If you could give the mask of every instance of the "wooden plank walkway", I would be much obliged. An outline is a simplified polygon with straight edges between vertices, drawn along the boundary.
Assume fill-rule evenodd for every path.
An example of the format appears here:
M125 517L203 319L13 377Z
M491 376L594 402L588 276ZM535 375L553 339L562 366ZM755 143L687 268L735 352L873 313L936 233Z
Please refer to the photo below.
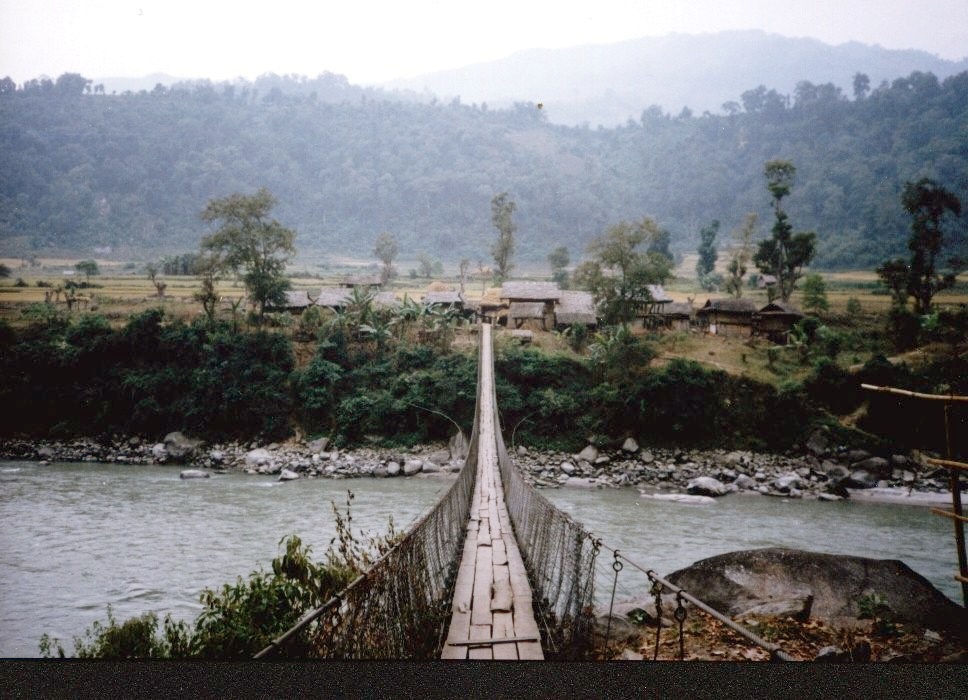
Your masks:
M451 623L442 654L442 659L543 660L539 630L533 613L531 589L509 520L498 465L495 417L493 364L490 325L482 324L479 446L478 451L478 470L462 558L456 581Z

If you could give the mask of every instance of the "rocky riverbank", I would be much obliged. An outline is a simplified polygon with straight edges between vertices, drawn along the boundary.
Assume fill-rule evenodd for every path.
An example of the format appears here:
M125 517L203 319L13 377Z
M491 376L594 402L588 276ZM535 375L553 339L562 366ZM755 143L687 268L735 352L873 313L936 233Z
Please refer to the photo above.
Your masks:
M513 452L528 481L538 488L578 487L589 488L635 487L651 497L701 501L740 492L787 498L813 498L832 501L859 494L876 501L893 494L924 499L942 498L948 489L946 470L924 466L908 454L877 456L861 450L831 445L820 430L811 436L801 454L772 454L738 450L640 447L631 437L617 450L602 450L590 444L576 454L530 450L521 445ZM136 437L101 442L90 439L63 441L0 440L0 458L50 461L100 462L124 464L173 464L211 471L236 470L254 474L276 475L281 479L390 477L459 472L467 449L463 436L456 436L448 444L394 450L365 448L343 451L333 448L326 438L261 445L257 443L206 444L176 432L157 443Z

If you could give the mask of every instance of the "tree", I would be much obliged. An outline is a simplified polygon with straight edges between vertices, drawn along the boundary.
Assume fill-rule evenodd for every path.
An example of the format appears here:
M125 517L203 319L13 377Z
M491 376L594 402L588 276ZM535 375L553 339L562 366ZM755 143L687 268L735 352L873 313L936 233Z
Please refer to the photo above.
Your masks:
M75 268L76 270L85 274L87 280L89 281L91 276L99 275L100 271L97 262L93 260L83 260L75 264Z
M829 310L829 305L826 293L826 287L823 278L818 274L814 273L806 276L802 285L803 298L802 302L804 309L811 311L816 314Z
M892 300L892 308L906 308L909 295L909 284L910 272L908 264L902 259L897 258L885 262L875 270L877 274L890 291Z
M858 72L853 77L853 94L855 100L863 100L870 90L870 79L868 75Z
M157 279L158 269L154 263L150 263L146 265L146 273L149 279L156 288L156 293L158 297L164 297L165 290L168 285L163 281Z
M570 257L567 247L563 246L559 246L549 253L547 258L551 268L552 278L562 289L567 288L568 284L568 274L566 268L570 262Z
M717 220L713 220L710 224L704 227L700 231L700 243L697 251L698 255L696 266L697 276L704 289L708 289L706 281L714 269L716 261L718 256L715 244L715 239L721 223Z
M12 275L11 270L6 264L0 263L0 278L8 278Z
M796 172L793 162L782 160L773 160L766 163L764 170L768 191L772 194L775 219L771 238L760 242L754 261L761 272L776 276L778 294L784 302L788 301L802 273L802 268L814 258L816 234L812 232L798 233L794 234L786 212L782 209L782 199L790 193Z
M216 289L218 269L217 261L210 257L199 258L196 264L198 273L201 277L201 289L193 294L191 298L202 304L209 325L214 325L216 318L216 312L219 296Z
M205 222L220 222L219 229L202 239L201 249L212 256L212 264L220 271L240 272L249 296L258 305L260 324L267 305L283 303L290 282L285 276L285 264L295 252L294 232L268 216L276 200L266 188L261 188L255 195L234 194L224 198L211 200L201 214Z
M907 182L902 193L902 205L912 215L911 232L907 245L911 253L908 289L915 302L914 312L921 315L930 313L933 296L938 292L953 285L957 274L963 266L963 261L955 258L948 261L950 270L943 275L937 271L938 257L944 244L942 225L945 215L950 212L956 216L961 214L961 202L955 195L931 179L923 178L915 183Z
M418 263L418 271L420 275L428 279L432 277L434 269L434 265L432 260L426 252L420 252L417 257Z
M737 229L733 233L735 243L727 267L727 275L725 286L727 292L736 298L740 298L742 294L743 279L747 271L747 266L750 261L753 237L758 223L758 216L754 211L747 215L743 225Z
M398 252L398 248L396 240L394 236L387 232L383 232L377 239L374 246L373 253L383 264L383 268L381 272L381 281L385 284L395 275L395 271L393 267L393 262L397 256Z
M611 227L602 235L592 241L588 249L594 260L583 262L575 272L575 280L591 291L602 309L605 322L627 324L633 319L641 306L651 300L648 285L663 283L671 274L671 261L663 255L655 252L642 252L637 249L644 241L653 239L661 230L651 218L645 218L637 224L622 222Z
M495 276L498 283L504 282L513 267L512 257L515 243L514 238L516 227L512 217L516 207L515 201L510 200L508 193L504 192L493 197L491 201L492 223L498 231L498 238L492 245L491 251L496 265Z
M459 263L458 274L461 296L464 296L465 284L470 265L470 260L467 258L462 258Z

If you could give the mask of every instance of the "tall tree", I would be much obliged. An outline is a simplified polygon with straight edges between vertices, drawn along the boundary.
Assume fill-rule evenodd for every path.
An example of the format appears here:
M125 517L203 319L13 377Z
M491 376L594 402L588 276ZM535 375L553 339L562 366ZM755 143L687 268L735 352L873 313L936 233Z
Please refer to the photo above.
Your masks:
M267 305L282 304L290 284L285 274L285 264L295 252L295 233L268 215L276 202L269 190L263 187L253 195L234 194L224 198L210 200L200 216L208 223L219 222L219 229L201 239L202 252L210 254L217 270L240 273L249 296L258 307L260 324Z
M957 216L961 214L961 203L957 196L929 178L923 178L915 183L907 182L902 193L902 204L912 217L911 230L908 245L911 255L909 271L909 291L915 302L914 311L919 314L930 314L933 296L938 292L953 285L957 274L964 265L962 260L955 258L949 261L950 270L944 274L938 272L938 257L944 244L942 225L943 220L948 212Z
M491 251L496 265L495 276L499 284L503 282L508 276L513 266L512 258L515 245L514 237L516 226L513 220L513 215L516 208L515 202L509 198L508 192L504 192L493 197L491 202L492 218L492 223L498 231L498 237L492 246Z
M699 281L703 288L708 288L707 282L709 275L713 272L718 255L715 243L716 236L720 227L720 222L714 219L710 224L702 228L699 233L700 237L700 243L698 247L698 257L696 265L696 270Z
M794 233L787 214L782 207L782 199L790 193L796 173L796 169L792 162L784 160L773 160L766 163L764 172L767 182L767 188L771 195L775 219L772 229L772 237L760 242L754 261L761 272L776 276L778 294L783 301L788 301L802 273L802 268L810 262L815 254L816 236L813 232Z
M754 211L747 214L742 226L733 231L734 243L727 266L727 275L725 283L726 292L737 298L742 297L743 279L747 272L747 267L751 257L753 237L758 223L758 216Z
M802 302L803 308L816 314L829 310L829 305L826 293L826 285L821 275L815 273L805 276L802 288Z
M567 247L563 246L559 246L553 250L547 257L551 270L552 279L563 289L567 288L568 284L568 274L566 268L570 262L570 256Z
M651 218L646 218L636 224L622 222L611 227L603 234L592 241L588 249L593 259L582 263L575 272L575 280L593 293L602 311L605 322L626 324L633 320L640 307L652 299L647 285L664 283L671 273L671 261L660 253L639 250L639 246L645 241L653 239L661 230Z
M383 266L381 273L381 281L385 284L395 275L395 271L393 267L393 262L396 258L398 253L398 246L395 237L388 232L383 232L377 239L374 246L373 253L381 262Z

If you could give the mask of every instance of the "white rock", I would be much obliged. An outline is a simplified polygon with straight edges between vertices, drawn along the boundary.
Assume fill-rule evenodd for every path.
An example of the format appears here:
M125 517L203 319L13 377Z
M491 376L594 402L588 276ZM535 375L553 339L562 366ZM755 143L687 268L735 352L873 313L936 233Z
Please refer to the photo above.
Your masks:
M570 476L575 473L576 467L572 463L568 462L562 462L560 466L560 470L564 473Z
M639 446L635 439L629 436L624 442L621 449L625 452L631 453L635 453L639 451Z
M210 478L210 473L206 471L202 470L192 469L181 471L180 476L181 479L189 479Z
M263 448L259 448L249 451L245 456L245 464L248 466L261 466L266 464L269 460L271 456L267 450Z
M578 460L583 460L590 463L595 461L599 455L598 449L593 445L587 445L577 456Z
M288 469L282 469L279 476L278 481L289 481L299 479L300 475L296 472L292 471Z
M420 472L423 467L423 461L419 459L410 459L405 461L403 468L403 472L406 477Z

